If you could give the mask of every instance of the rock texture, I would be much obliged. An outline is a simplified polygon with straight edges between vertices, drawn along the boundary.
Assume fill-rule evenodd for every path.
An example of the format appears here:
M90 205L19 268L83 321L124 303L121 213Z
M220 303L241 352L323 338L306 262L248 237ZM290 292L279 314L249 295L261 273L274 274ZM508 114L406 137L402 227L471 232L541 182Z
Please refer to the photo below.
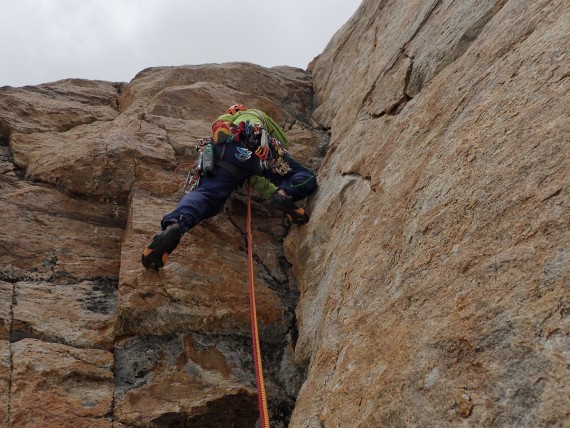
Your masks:
M332 139L320 171L320 189L312 204L312 222L289 235L286 246L301 293L297 314L300 334L295 353L297 362L309 362L307 378L298 397L291 427L449 426L570 426L570 144L570 7L565 1L539 1L524 5L515 1L437 1L364 1L356 15L339 31L312 67L317 104L314 119L331 129Z
M160 273L140 268L140 252L158 230L160 218L177 204L196 140L209 134L211 121L229 105L238 102L264 109L282 124L291 138L294 156L319 171L319 190L308 200L311 222L288 229L264 200L253 197L257 306L272 427L570 426L570 144L570 6L563 0L410 1L366 0L306 71L288 67L267 68L241 63L143 69L130 83L66 80L32 87L0 88L0 262L0 427L254 427L258 417L251 349L247 281L244 190L236 191L220 214L191 230Z
M0 89L1 192L3 228L0 233L1 257L2 327L0 354L0 393L5 404L0 410L1 426L119 426L123 427L180 426L253 426L257 419L257 399L251 352L245 230L245 191L233 195L223 213L192 230L162 272L147 271L140 266L140 252L158 230L160 218L179 201L188 164L194 162L196 138L209 135L211 122L231 104L238 102L261 107L283 125L295 143L294 156L315 167L318 159L312 157L327 137L311 125L312 83L309 72L288 67L266 69L250 64L234 64L158 68L141 71L129 84L68 80L32 87ZM293 364L293 347L296 336L294 313L298 292L281 244L287 231L279 214L254 197L254 229L258 309L270 410L277 427L287 425L304 369Z

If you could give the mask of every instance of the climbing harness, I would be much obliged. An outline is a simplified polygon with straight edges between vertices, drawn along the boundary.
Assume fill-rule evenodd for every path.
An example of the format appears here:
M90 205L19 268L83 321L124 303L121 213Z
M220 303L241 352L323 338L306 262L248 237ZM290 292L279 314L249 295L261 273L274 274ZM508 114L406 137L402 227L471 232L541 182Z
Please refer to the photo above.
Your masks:
M229 169L232 174L236 175L236 170L239 177L241 177L241 175L237 169L230 164L229 167L227 162L217 161L215 158L215 153L213 139L209 137L198 139L195 148L198 153L198 157L194 163L184 162L178 165L175 169L174 173L179 182L184 181L183 189L185 193L195 190L198 186L202 175L210 176L215 175L216 166L219 166L225 169ZM190 166L190 169L186 176L185 180L180 179L180 169L183 169Z
M259 172L270 171L276 174L285 175L291 171L289 163L290 156L282 142L270 136L264 127L251 123L247 120L231 127L231 137L217 144L223 144L222 153L220 159L216 158L214 147L215 142L212 137L199 138L195 147L199 154L197 160L192 164L185 162L177 166L174 173L179 182L184 182L183 191L187 193L194 190L199 186L200 178L204 175L209 176L214 175L217 167L227 170L242 182L243 177L237 166L223 160L226 144L232 141L239 143L235 156L241 162L249 161L254 153L259 163ZM191 166L185 178L180 179L178 170Z
M248 252L249 291L250 297L250 315L252 334L252 343L254 360L254 364L256 380L258 396L258 402L261 426L263 428L269 428L269 417L264 382L260 346L257 319L256 310L254 280L253 249L251 226L251 188L248 180L247 203L247 230Z

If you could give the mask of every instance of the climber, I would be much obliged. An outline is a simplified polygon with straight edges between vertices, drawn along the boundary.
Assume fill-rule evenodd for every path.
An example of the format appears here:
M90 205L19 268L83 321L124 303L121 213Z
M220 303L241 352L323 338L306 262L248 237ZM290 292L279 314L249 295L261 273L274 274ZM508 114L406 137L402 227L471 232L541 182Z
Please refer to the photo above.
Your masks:
M250 109L241 104L235 104L228 108L226 113L218 117L212 126L213 130L214 138L217 142L224 142L227 135L222 133L216 133L216 129L222 129L226 132L228 126L237 125L248 120L257 125L262 125L271 136L281 142L287 151L289 148L289 140L282 128L277 125L271 117L260 110ZM267 179L262 176L256 175L250 179L251 189L264 198L271 198L271 196L278 188Z
M245 179L256 176L256 188L270 197L270 204L275 208L283 211L289 222L296 224L306 223L310 218L305 211L295 203L311 194L317 187L316 174L291 157L285 147L289 145L285 133L269 116L260 110L248 109L242 105L234 105L227 110L227 114L220 116L212 125L212 140L215 157L215 172L211 174L202 174L197 189L186 193L172 212L164 216L161 222L161 230L143 252L142 263L144 267L158 269L164 266L169 256L179 243L182 236L201 221L219 213L231 193L243 183ZM275 136L279 136L283 141L278 140Z

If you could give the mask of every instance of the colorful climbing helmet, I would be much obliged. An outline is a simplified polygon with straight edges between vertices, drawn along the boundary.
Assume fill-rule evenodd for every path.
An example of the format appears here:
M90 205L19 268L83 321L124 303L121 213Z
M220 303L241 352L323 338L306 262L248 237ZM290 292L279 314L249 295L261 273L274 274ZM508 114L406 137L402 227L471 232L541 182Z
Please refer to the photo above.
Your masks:
M249 109L245 106L241 104L235 104L233 105L227 109L227 113L234 115L238 112L241 111L245 111Z

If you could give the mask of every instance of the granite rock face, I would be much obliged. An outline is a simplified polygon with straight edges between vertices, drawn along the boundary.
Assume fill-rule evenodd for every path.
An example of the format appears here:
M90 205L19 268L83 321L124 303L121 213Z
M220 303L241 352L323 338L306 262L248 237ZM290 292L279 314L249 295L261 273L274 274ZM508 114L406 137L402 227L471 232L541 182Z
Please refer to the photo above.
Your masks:
M539 1L532 4L504 1L363 2L357 14L340 30L312 66L317 104L314 119L331 130L331 142L319 173L321 187L312 202L312 222L288 235L286 246L301 293L297 312L300 334L295 353L297 363L309 363L308 377L300 392L291 423L294 427L445 426L569 426L570 416L570 58L570 5L563 1Z
M313 157L327 137L312 124L312 82L309 72L288 67L266 69L252 64L234 63L218 65L145 69L128 84L71 80L24 88L1 88L0 93L2 222L7 226L0 231L2 310L0 390L4 405L0 410L1 426L253 426L257 418L257 397L251 350L245 228L246 191L240 189L228 202L222 213L192 230L160 273L142 268L139 256L158 229L161 216L173 209L183 193L183 183L190 164L194 163L196 139L209 135L211 122L236 101L263 109L281 123L295 143L292 150L297 158L316 168L319 157ZM298 292L281 244L288 229L282 222L281 214L255 195L253 199L257 300L269 404L274 422L286 426L304 371L293 363L293 349L296 336L294 313Z
M246 244L246 196L243 189L234 192L221 213L190 230L160 273L140 267L140 253L159 229L159 221L182 197L184 176L194 160L196 139L209 135L212 120L236 102L266 110L289 133L293 155L319 172L319 189L306 203L312 219L307 225L286 227L279 213L253 195L253 232L258 320L272 427L469 426L568 426L570 403L570 124L570 6L564 0L514 1L365 1L306 71L288 67L267 68L241 63L143 69L129 84L72 79L24 88L0 87L0 298L0 427L255 427L258 415L250 336Z

